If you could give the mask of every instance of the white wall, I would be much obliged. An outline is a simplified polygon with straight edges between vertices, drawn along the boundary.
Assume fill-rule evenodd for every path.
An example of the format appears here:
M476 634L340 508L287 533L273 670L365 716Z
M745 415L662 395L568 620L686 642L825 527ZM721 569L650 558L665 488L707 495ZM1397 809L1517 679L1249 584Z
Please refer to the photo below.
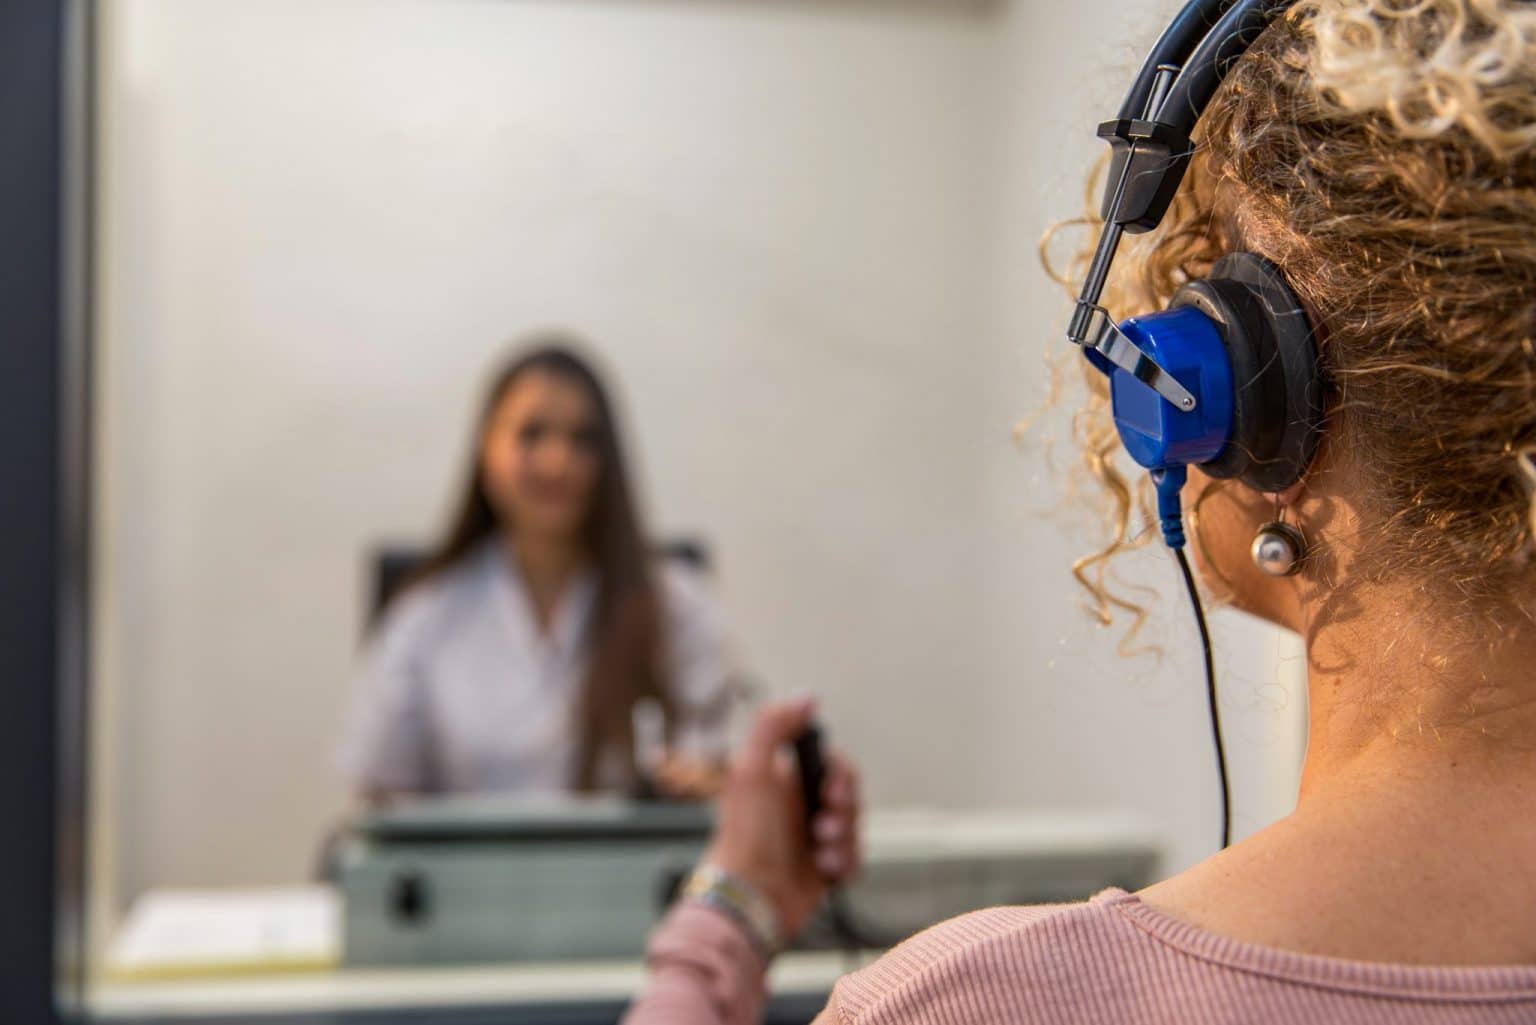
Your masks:
M1216 827L1201 689L1183 608L1170 602L1154 621L1169 657L1125 662L1080 612L1067 566L1083 539L1037 512L1058 504L1038 451L1011 447L1011 425L1041 401L1040 358L1061 327L1063 302L1035 270L1037 231L1078 204L1081 168L1096 155L1092 124L1114 104L1158 15L1129 0L994 3L752 2L725 0L262 0L124 0L105 6L98 619L100 852L119 900L151 885L255 882L301 878L317 836L343 803L327 759L362 614L364 553L376 540L429 535L459 474L469 416L488 362L510 335L535 324L566 323L598 341L622 385L657 530L703 530L717 548L725 593L752 663L780 690L816 689L839 740L861 756L875 803L1132 808L1167 827L1177 866L1201 855ZM1296 739L1272 676L1271 636L1227 626L1228 694L1245 827L1286 801ZM1160 562L1141 571L1172 587Z

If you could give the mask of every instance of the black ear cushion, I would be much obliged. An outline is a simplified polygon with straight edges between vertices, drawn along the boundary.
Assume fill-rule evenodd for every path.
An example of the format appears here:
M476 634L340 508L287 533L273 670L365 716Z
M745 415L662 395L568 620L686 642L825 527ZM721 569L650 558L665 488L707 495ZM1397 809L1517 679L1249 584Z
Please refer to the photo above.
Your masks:
M1184 285L1173 297L1172 307L1194 306L1217 323L1232 366L1235 395L1231 437L1216 457L1201 466L1211 476L1222 478L1242 478L1252 473L1255 467L1270 460L1279 445L1284 412L1283 381L1277 381L1272 369L1277 363L1274 338L1265 321L1262 306L1246 287L1234 281L1207 278Z
M1220 453L1201 468L1214 477L1237 478L1259 491L1282 491L1301 478L1315 454L1323 419L1323 382L1313 330L1300 303L1275 265L1251 253L1232 253L1217 262L1208 278L1187 284L1175 294L1171 306L1195 306L1218 322L1234 373L1235 401L1232 437Z

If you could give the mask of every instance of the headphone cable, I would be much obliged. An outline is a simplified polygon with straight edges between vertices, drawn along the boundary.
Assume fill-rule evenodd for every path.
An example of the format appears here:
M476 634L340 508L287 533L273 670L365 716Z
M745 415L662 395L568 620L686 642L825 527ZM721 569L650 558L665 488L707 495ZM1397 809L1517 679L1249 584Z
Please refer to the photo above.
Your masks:
M1218 707L1217 690L1209 631L1198 589L1185 552L1181 546L1172 549L1182 574L1196 622L1201 642L1211 726L1220 784L1221 806L1221 846L1224 850L1231 842L1231 803L1228 771Z

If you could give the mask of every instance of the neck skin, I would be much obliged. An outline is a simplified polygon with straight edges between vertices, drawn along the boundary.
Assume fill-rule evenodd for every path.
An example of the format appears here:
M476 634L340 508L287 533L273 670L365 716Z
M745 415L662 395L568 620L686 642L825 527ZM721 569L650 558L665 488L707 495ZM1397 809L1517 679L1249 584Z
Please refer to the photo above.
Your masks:
M527 531L509 531L505 538L506 547L518 570L532 603L541 632L548 633L552 626L554 615L566 587L585 563L585 553L575 538Z
M1255 837L1260 871L1272 850L1290 854L1292 897L1304 906L1309 893L1327 895L1338 917L1283 925L1279 939L1313 950L1361 959L1434 964L1536 964L1536 883L1528 870L1536 857L1536 632L1513 616L1455 615L1417 586L1354 584L1326 602L1305 607L1309 671L1309 740L1296 811L1287 820Z
M1437 600L1407 585L1354 585L1330 602L1303 607L1309 666L1309 741L1298 806L1348 799L1364 789L1379 796L1408 791L1421 801L1425 788L1451 787L1464 796L1497 791L1508 812L1536 817L1536 629L1509 616L1446 615Z
M1477 609L1430 590L1418 575L1376 572L1356 542L1372 529L1359 510L1358 481L1364 474L1345 450L1325 451L1310 479L1278 497L1296 519L1320 535L1311 570L1283 581L1259 614L1299 633L1307 642L1309 733L1297 813L1343 804L1390 808L1399 816L1422 808L1440 824L1484 798L1536 823L1536 626L1514 599ZM1437 806L1443 796L1455 807Z

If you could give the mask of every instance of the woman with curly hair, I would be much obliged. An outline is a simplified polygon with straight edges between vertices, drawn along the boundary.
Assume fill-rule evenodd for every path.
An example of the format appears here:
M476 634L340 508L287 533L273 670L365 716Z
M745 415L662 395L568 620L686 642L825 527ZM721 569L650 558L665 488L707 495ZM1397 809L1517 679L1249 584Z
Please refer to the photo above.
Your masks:
M1277 494L1191 472L1185 495L1205 586L1237 607L1301 634L1308 650L1309 744L1295 812L1184 872L1135 894L1110 890L1083 904L984 910L935 927L838 984L821 1025L1089 1022L1147 1023L1328 1022L1510 1023L1536 1021L1536 457L1536 4L1514 0L1301 0L1272 22L1232 67L1199 122L1189 176L1160 228L1137 239L1110 282L1109 309L1157 311L1226 253L1253 252L1281 268L1311 320L1328 389L1325 429L1306 475ZM632 1022L747 1023L760 1014L762 986L751 923L696 902L679 907L652 940L653 987L632 1011ZM834 845L853 823L846 775L812 851L798 860L742 826L731 805L793 806L793 790L761 770L734 781L713 858L776 909L779 935L794 931L826 874L805 873L807 856L845 871L853 847ZM1084 430L1087 455L1118 503L1117 532L1102 557L1130 542L1135 496L1114 469L1115 431L1104 416ZM1256 565L1249 546L1279 505L1308 545L1298 573L1273 577Z

